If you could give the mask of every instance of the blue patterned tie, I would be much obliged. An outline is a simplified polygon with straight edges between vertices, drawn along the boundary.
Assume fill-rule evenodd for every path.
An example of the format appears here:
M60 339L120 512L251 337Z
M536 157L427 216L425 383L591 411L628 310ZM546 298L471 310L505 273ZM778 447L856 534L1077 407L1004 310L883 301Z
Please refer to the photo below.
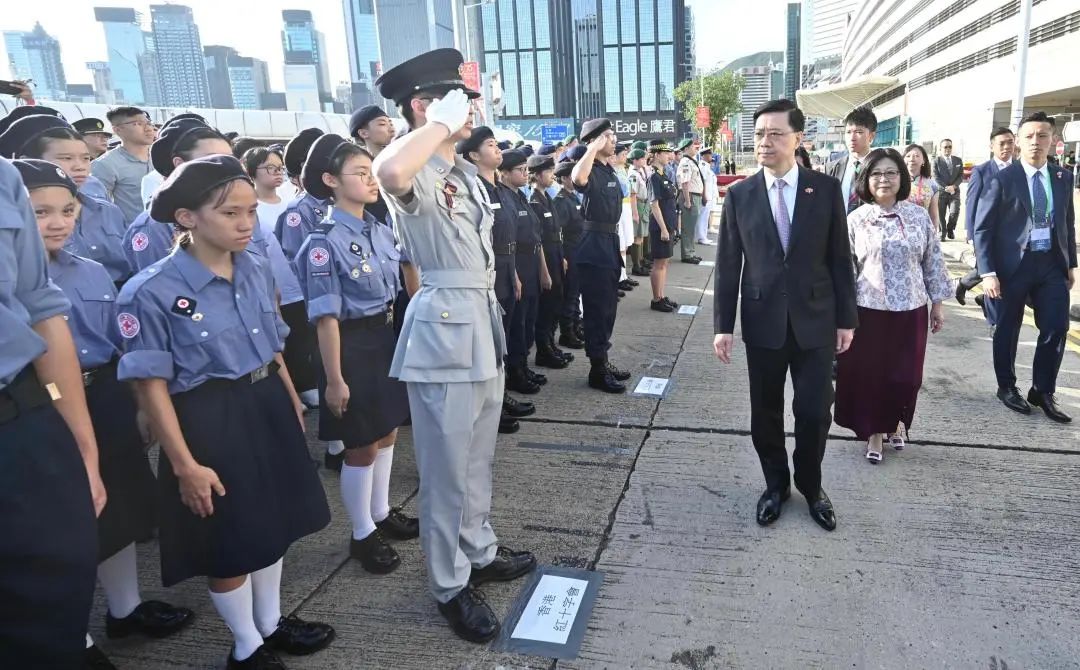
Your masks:
M1033 229L1050 228L1050 223L1047 217L1047 196L1040 172L1036 172L1032 178L1033 210ZM1039 252L1049 250L1051 246L1050 238L1046 236L1046 239L1030 240L1029 245L1030 250Z

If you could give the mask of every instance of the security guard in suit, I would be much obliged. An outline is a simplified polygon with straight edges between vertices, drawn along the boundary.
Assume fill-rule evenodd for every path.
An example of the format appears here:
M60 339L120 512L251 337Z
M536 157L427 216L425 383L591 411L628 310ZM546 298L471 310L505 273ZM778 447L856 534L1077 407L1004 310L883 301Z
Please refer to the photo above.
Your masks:
M610 393L624 393L627 387L622 382L630 378L630 374L615 367L608 360L608 351L616 317L620 271L623 266L623 256L619 240L619 222L622 211L622 192L616 173L607 161L614 156L617 138L608 119L590 119L582 125L581 142L587 146L586 152L572 170L573 186L583 194L582 213L584 218L583 231L576 252L575 260L580 282L583 313L585 350L591 364L588 380L589 387Z

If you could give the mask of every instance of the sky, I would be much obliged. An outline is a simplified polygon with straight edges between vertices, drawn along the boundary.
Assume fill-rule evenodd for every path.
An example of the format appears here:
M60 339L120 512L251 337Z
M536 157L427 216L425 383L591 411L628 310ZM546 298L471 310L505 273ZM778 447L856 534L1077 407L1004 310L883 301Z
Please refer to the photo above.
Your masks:
M283 90L283 57L280 40L282 8L312 10L316 26L326 35L331 81L335 84L349 79L342 0L185 0L180 3L191 7L204 46L218 44L234 47L243 55L268 61L272 88ZM11 0L0 14L0 30L31 30L39 20L47 32L60 40L66 77L69 83L92 83L92 76L85 66L88 61L108 60L103 30L93 17L93 5L133 7L149 17L149 4L127 0ZM754 0L756 16L751 20L746 17L746 0L690 0L696 19L696 43L698 64L707 68L759 51L784 49L786 38L786 0ZM0 71L8 77L6 53Z

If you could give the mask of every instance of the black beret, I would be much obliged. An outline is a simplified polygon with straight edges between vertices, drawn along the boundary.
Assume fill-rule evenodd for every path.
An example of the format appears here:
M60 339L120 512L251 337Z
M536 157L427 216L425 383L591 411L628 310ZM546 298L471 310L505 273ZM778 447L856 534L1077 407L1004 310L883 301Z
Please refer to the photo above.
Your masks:
M175 148L183 137L195 129L210 129L205 123L197 119L189 117L169 122L160 130L156 139L151 146L150 153L151 164L156 171L164 177L168 177L174 169L173 160L175 153Z
M588 120L583 123L580 138L581 143L586 144L599 136L612 127L610 120L603 118L593 119Z
M555 169L554 175L558 178L570 176L574 167L578 163L575 161L564 161L559 162Z
M353 112L349 121L349 131L351 137L356 137L359 130L375 119L389 116L382 108L376 105L367 105Z
M72 179L57 165L51 162L37 159L19 159L11 162L18 170L25 186L29 191L37 188L53 186L66 188L75 197L78 192L78 188Z
M410 59L383 73L375 82L381 96L400 104L421 91L430 91L443 94L454 89L462 89L470 99L480 98L480 93L466 87L460 73L464 58L458 50L450 48L444 48L430 51Z
M522 152L526 157L526 158L530 157L535 153L531 145L525 144L515 149Z
M313 143L324 134L322 130L315 128L308 128L301 131L288 142L285 148L283 162L289 177L300 177L302 170L303 164Z
M503 151L509 151L512 147L512 143L508 140L503 140L505 141L498 142L497 146Z
M519 140L514 143L513 147L516 149L525 146L525 141L523 140Z
M157 189L152 197L149 210L150 215L154 220L165 223L176 223L175 212L180 209L195 209L202 205L207 194L221 186L235 180L250 181L238 159L230 155L213 155L187 161L176 168Z
M163 127L177 121L187 119L191 119L199 121L205 125L209 125L204 116L191 112L185 112L173 116L166 120L160 127Z
M555 153L559 147L559 145L553 145L549 144L547 145L543 145L536 153L541 156L551 155Z
M632 143L626 142L624 143L616 143L615 153L617 154L625 152L629 150Z
M62 113L55 109L50 107L37 105L24 105L16 107L8 114L4 117L0 119L0 133L6 131L8 127L16 121L24 117L40 115L57 117L61 119L66 120Z
M73 128L81 134L85 135L98 133L110 136L113 134L106 128L104 123L101 119L88 117L76 121L72 124Z
M470 152L474 152L478 151L482 144L489 139L494 139L494 132L490 127L484 126L473 127L470 137L460 140L456 144L455 149L456 153L466 156Z
M554 167L554 158L548 155L533 155L528 158L527 163L527 168L530 173L537 173Z
M503 160L498 169L502 171L505 171L513 169L526 163L528 159L520 150L515 149L503 152Z
M0 135L0 156L8 158L16 158L29 143L37 137L47 131L58 128L72 128L63 118L49 115L30 115L17 119L5 130Z
M322 175L328 171L332 158L339 148L350 143L340 136L335 134L324 134L317 138L311 146L301 173L301 183L305 191L315 197L324 200L332 197L332 191L322 180Z
M574 161L578 161L584 156L587 151L587 147L582 144L578 144L568 150L564 155L563 160Z

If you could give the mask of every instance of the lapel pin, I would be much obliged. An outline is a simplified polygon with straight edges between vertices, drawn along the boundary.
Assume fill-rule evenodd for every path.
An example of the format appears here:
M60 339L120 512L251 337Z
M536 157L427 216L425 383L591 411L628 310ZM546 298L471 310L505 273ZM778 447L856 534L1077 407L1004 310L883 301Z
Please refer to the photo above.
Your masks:
M804 189L804 192L808 194L812 194L814 192L813 188L809 187L808 187Z

